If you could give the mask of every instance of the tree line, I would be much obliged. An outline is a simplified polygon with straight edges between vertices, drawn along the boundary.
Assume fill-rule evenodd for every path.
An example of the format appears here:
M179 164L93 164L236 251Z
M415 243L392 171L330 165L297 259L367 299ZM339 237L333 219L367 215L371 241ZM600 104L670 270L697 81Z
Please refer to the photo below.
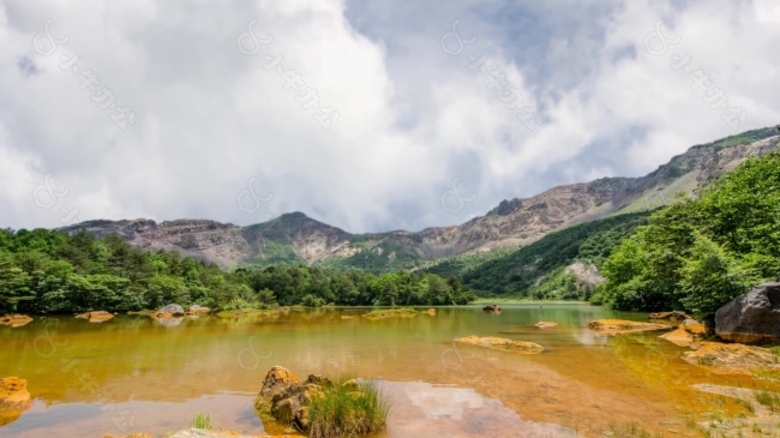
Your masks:
M454 305L467 303L476 297L454 277L446 279L433 274L404 272L395 272L378 275L357 271L339 272L303 266L280 266L263 269L238 269L229 273L214 264L182 256L176 251L147 251L130 246L117 234L99 240L92 233L81 231L72 235L56 230L0 230L0 313L14 312L40 314L84 312L93 310L126 311L158 308L171 302L186 306L192 304L224 309L259 306L290 305L319 306L329 304L340 305Z
M648 225L637 228L637 232L617 246L602 266L602 272L607 280L602 290L595 295L592 302L626 310L652 311L674 309L688 311L710 321L717 309L760 282L777 278L780 273L780 153L773 153L762 158L750 158L736 169L706 187L697 199L681 197L676 202L651 216Z

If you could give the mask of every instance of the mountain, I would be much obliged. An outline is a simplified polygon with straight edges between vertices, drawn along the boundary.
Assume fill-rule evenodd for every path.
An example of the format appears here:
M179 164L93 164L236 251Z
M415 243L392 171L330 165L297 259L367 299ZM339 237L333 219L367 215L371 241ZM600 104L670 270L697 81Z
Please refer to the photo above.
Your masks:
M310 218L299 212L286 214L264 223L243 227L206 220L177 220L158 223L148 219L112 221L104 220L89 221L62 228L71 233L84 229L101 236L117 233L132 245L152 250L175 249L184 254L212 261L224 267L311 264L337 269L359 268L374 272L428 266L440 259L467 253L527 245L556 230L576 224L618 214L649 210L669 203L677 192L694 193L714 179L731 170L750 155L761 156L780 148L780 136L775 128L763 128L693 147L646 176L637 178L603 178L589 182L556 187L530 198L505 200L485 215L456 226L427 228L419 232L397 231L382 233L353 234Z

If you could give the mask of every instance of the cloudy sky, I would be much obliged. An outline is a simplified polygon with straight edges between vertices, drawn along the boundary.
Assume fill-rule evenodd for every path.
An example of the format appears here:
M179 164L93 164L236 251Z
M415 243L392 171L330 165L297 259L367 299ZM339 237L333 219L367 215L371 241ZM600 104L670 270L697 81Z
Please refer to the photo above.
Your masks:
M181 218L206 218L243 225L261 222L280 213L296 211L354 232L412 229L460 223L497 205L502 199L531 196L553 186L611 176L642 176L692 145L780 122L780 4L776 0L622 1L420 0L412 3L389 0L238 0L224 1L0 0L0 227L56 227L72 221L147 217L160 221Z

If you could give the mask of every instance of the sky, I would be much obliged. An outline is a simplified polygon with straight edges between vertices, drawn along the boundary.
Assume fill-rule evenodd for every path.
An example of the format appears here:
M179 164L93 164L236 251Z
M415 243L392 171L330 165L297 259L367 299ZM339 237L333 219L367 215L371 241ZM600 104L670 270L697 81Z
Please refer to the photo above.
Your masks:
M555 186L611 176L642 176L694 145L780 122L780 4L775 0L625 0L583 1L423 0L411 3L388 0L262 0L196 1L0 0L0 228L53 228L84 220L149 218L160 221L194 217L249 226L294 210L351 232L373 232L460 224L495 207L503 199L529 197Z

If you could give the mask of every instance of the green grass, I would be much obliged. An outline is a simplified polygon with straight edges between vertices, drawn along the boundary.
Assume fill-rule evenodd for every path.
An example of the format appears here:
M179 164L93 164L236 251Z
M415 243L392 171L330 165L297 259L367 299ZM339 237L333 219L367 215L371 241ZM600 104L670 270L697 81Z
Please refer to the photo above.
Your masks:
M418 313L416 310L409 308L396 308L392 309L380 309L374 310L362 316L371 319L379 319L395 317L409 317L414 316Z
M756 393L756 400L761 404L767 407L772 413L780 412L780 394L766 391L761 391Z
M777 346L773 346L769 347L769 350L774 354L779 357L780 357L780 345L775 345Z
M659 433L651 433L645 430L636 422L631 423L619 426L613 423L603 435L613 438L662 438L663 435Z
M368 383L358 383L354 380L347 380L343 378L326 388L321 396L313 397L310 406L310 425L308 433L309 438L347 438L364 436L381 430L385 428L387 416L390 408L389 403L384 400L375 385Z
M203 413L202 412L198 412L192 421L192 427L200 429L209 430L213 430L213 425L211 416Z

